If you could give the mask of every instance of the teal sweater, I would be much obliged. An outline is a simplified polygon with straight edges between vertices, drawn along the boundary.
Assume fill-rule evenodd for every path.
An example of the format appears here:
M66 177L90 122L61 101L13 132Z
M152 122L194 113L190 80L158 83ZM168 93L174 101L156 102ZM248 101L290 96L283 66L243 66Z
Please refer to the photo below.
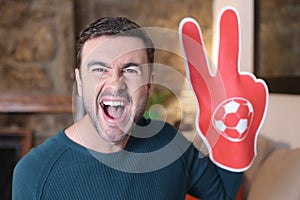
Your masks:
M119 200L127 200L131 199L138 200L184 200L187 193L203 199L213 199L217 200L234 199L241 183L242 173L234 173L218 168L206 157L201 154L175 129L167 123L151 122L152 126L144 119L142 125L136 128L129 140L125 150L111 154L101 154L85 148L70 140L65 134L63 130L39 146L31 150L17 165L14 171L13 182L13 200L20 200L24 199L33 200L43 199L72 200ZM154 135L146 135L152 133L154 128L159 131ZM146 137L137 137L141 135Z

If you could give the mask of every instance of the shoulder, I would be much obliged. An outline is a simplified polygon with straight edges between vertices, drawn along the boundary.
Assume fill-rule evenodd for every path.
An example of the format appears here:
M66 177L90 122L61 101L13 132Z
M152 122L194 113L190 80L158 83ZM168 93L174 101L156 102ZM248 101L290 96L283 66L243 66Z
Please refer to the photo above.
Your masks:
M14 170L13 175L13 197L17 199L19 195L25 195L23 194L30 195L34 200L34 196L38 194L39 186L41 186L44 178L46 178L49 170L51 166L60 155L65 151L66 147L60 140L60 137L62 137L63 131L50 138L40 145L34 148L18 162Z
M55 135L51 137L41 144L31 149L31 151L27 154L19 161L18 165L25 165L23 164L30 165L40 165L49 160L59 152L66 148L64 144L61 140L63 137L63 131L60 131Z

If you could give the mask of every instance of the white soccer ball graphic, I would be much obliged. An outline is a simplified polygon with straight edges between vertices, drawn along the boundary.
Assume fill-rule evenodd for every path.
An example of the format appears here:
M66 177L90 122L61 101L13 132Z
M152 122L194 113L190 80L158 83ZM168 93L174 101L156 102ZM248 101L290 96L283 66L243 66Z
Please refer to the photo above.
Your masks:
M220 134L229 140L235 142L239 142L245 138L251 125L253 117L253 106L248 100L243 98L236 97L234 98L227 99L220 104L216 109L212 117L212 121L213 125L218 132Z

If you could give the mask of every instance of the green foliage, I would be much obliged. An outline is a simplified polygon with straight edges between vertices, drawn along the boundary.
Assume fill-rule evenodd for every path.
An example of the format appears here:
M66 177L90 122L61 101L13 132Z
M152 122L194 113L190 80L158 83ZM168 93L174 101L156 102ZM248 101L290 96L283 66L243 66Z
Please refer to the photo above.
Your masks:
M149 119L151 114L151 119L159 119L159 113L154 113L152 111L150 115L149 109L150 111L151 106L158 104L159 105L164 106L166 102L166 100L171 94L171 92L167 90L153 90L152 94L149 99L148 102L146 110L144 114L144 117Z

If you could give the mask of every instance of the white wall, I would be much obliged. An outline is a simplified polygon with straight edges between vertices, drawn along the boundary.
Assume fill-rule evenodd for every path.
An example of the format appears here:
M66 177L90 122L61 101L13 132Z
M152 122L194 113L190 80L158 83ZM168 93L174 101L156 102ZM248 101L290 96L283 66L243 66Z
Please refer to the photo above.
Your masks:
M270 94L268 110L266 118L263 126L261 132L261 134L275 141L287 143L293 147L300 147L300 95L290 95L274 94ZM241 66L241 71L246 71L253 72L253 44L254 12L254 5L253 0L214 0L213 6L214 30L215 30L217 22L219 11L225 6L229 5L234 7L238 10L240 17L242 35L241 36L242 41L241 50L241 58L240 62Z
M270 94L269 105L267 116L264 124L261 130L262 134L277 141L289 143L293 147L300 147L300 95L290 95Z
M242 38L241 45L241 50L240 61L241 71L253 71L253 52L254 44L253 40L254 14L254 7L253 0L214 0L213 5L213 33L217 33L217 27L218 17L221 10L226 6L231 6L235 8L238 12L240 16L240 22L241 40ZM216 38L217 38L215 34L213 34L213 51L217 50L216 43ZM213 56L216 53L212 52Z

